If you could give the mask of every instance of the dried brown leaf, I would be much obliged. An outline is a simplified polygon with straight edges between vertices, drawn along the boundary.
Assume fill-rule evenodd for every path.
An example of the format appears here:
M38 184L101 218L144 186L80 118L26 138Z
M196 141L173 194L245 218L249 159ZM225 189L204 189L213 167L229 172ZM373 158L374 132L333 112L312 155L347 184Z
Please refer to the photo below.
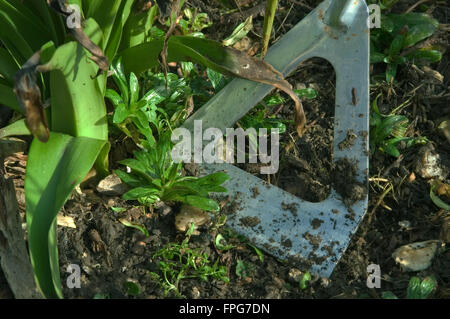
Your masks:
M23 65L22 69L16 73L15 78L14 92L16 95L20 106L26 115L26 124L31 133L42 142L47 142L49 138L49 131L44 112L44 108L41 99L41 94L39 86L36 83L36 67L38 66L40 59L40 51L38 51Z

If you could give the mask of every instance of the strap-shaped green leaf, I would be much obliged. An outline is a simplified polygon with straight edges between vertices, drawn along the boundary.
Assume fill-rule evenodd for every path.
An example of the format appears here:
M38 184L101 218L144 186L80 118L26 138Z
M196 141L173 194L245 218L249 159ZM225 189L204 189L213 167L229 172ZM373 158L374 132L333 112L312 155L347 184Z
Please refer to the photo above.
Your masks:
M80 183L94 163L106 141L84 137L73 137L63 134L51 132L49 142L43 143L36 139L32 142L28 158L25 182L26 202L27 211L26 216L28 229L29 249L32 265L34 270L36 283L45 297L50 298L62 298L57 249L56 226L56 217L59 211L75 187Z

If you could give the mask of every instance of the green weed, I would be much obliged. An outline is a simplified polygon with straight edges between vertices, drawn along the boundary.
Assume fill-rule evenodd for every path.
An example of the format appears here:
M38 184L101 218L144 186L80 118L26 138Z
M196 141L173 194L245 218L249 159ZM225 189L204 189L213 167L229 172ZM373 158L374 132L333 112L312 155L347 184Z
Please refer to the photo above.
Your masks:
M409 119L405 116L392 114L386 115L381 114L378 108L377 101L380 95L372 102L372 110L370 120L370 148L372 155L377 148L382 151L392 156L397 157L401 154L398 148L398 144L401 142L405 143L406 148L410 147L417 144L423 144L427 142L427 137L407 137L406 135L409 123Z
M154 254L153 258L159 258L159 274L153 271L151 274L152 279L157 281L160 286L164 289L164 294L167 296L170 292L174 293L176 297L183 297L179 290L179 284L182 279L199 278L205 281L209 278L213 278L219 280L229 283L229 279L227 276L227 268L218 264L219 259L212 265L207 254L202 252L200 248L189 248L189 240L195 226L193 223L187 233L185 238L181 244L175 243L170 243L165 246Z

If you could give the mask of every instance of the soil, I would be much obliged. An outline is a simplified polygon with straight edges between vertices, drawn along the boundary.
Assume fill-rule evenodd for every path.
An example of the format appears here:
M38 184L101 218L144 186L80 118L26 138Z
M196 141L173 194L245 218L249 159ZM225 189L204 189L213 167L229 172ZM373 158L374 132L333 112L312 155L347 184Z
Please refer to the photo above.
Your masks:
M202 228L199 236L191 236L190 248L197 248L208 255L210 260L226 267L229 283L216 279L201 280L197 278L181 280L178 288L181 295L190 298L359 298L363 296L379 298L382 291L389 290L404 299L410 277L432 275L437 279L438 287L434 294L435 298L448 298L450 294L450 250L445 250L436 256L430 268L420 272L404 273L391 257L395 249L404 244L448 237L443 225L448 225L449 213L437 207L431 200L429 179L421 177L417 170L417 164L422 158L421 146L401 149L402 157L395 158L378 151L370 156L369 189L354 180L354 163L343 161L333 164L332 157L335 76L332 66L319 58L307 61L288 79L295 88L312 87L318 91L318 98L302 101L310 124L314 123L302 138L297 138L292 124L283 137L279 173L270 177L270 182L308 201L319 202L327 198L333 185L350 204L369 192L369 209L348 248L329 279L313 277L306 289L299 289L298 276L302 270L287 262L281 261L266 254L261 258L255 249L225 226L220 225L221 215L212 215L212 223ZM167 296L151 275L151 271L159 273L159 259L153 255L166 244L174 242L181 243L185 236L175 230L174 223L177 206L145 210L136 203L123 201L118 197L101 195L92 188L86 187L81 194L75 193L62 210L62 214L74 218L77 229L58 226L58 237L61 278L66 298L92 298L97 294L106 294L111 298L156 298L175 297L170 292ZM437 82L430 75L410 65L400 65L397 81L391 86L380 84L371 86L371 99L382 93L378 103L381 113L387 114L409 98L412 102L398 112L410 119L412 136L426 136L447 167L450 160L450 143L437 129L443 115L450 113L449 101L450 57L448 50L448 32L439 31L433 37L435 41L446 45L447 51L440 62L428 66L445 77L443 83ZM214 24L206 33L209 38L222 40L244 19L249 10L255 14L261 12L263 1L248 1L248 6L235 13L222 15L216 2L191 0L189 4L200 8L199 12L207 12ZM275 33L272 42L291 28L321 1L281 1L274 25ZM20 207L24 213L23 179L26 155L18 154L6 159L6 170L9 177L14 178ZM380 265L382 276L382 289L369 289L366 284L367 268L371 263ZM81 265L81 289L70 289L64 284L69 275L67 268L69 264ZM443 2L430 4L431 14L443 24L449 24L450 7ZM240 206L240 200L238 195L224 199L222 214L228 214ZM254 17L254 28L249 37L253 43L259 42L263 18L259 15ZM224 251L214 246L217 233L221 233L234 248ZM125 227L119 220L123 218L145 226L149 232L148 237L134 228ZM124 285L126 281L137 282L141 293L136 297L128 296ZM113 146L112 156L115 160L125 158L131 149ZM393 7L393 12L403 12L417 1L403 1ZM281 118L293 119L292 104L287 103L279 114ZM0 298L12 297L0 273ZM260 222L257 217L241 220L244 224L255 226ZM383 70L377 65L371 71L372 83ZM342 144L343 149L353 143L354 136L350 133ZM322 239L310 234L305 234L311 242L319 243ZM293 214L299 214L298 209L287 204L285 209ZM310 229L320 227L321 219L314 219ZM126 210L121 213L114 212L110 207L122 207ZM246 266L245 274L236 270L243 262ZM447 173L443 182L450 183ZM258 188L252 191L258 197ZM285 247L293 244L286 240Z

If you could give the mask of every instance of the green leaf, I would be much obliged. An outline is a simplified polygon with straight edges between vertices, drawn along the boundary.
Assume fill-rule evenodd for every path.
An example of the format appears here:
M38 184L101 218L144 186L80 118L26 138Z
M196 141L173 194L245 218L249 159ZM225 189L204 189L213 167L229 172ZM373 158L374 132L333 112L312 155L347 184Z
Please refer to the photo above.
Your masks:
M118 123L122 123L130 114L129 110L128 110L126 105L124 103L120 103L116 109L115 108L113 119L113 123L118 124Z
M389 291L384 291L386 292L382 292L381 297L383 299L398 299L398 298L393 292Z
M229 175L223 172L218 172L205 176L197 179L196 182L200 185L220 185L227 181L229 179Z
M177 199L183 202L192 206L194 206L206 211L217 211L221 210L217 202L211 199L199 196L193 195L189 195L181 197Z
M13 91L12 87L0 84L0 104L2 104L11 108L14 110L23 114L24 112L20 107L16 96Z
M140 294L140 290L139 286L135 283L131 281L126 281L124 285L125 289L127 295L134 296L136 296Z
M130 15L133 4L136 0L120 0L120 7L117 11L113 26L109 38L106 38L106 47L104 51L108 59L111 60L115 57L121 43L124 28L127 21ZM111 13L111 8L108 8L109 10L105 12ZM105 33L104 29L101 30Z
M388 54L391 59L397 56L400 52L405 46L404 44L406 41L406 39L408 31L401 29L398 34L396 34L393 40L390 45ZM392 60L389 62L393 62Z
M423 60L427 61L431 63L440 61L442 58L442 52L433 49L427 48L422 48L416 50L412 52L407 55L406 56L407 59L413 61L419 61Z
M231 35L222 41L223 45L227 46L231 46L235 44L235 43L239 41L246 36L249 31L253 28L252 19L252 15L250 15L245 21L237 26L233 31Z
M383 62L385 58L385 55L383 53L379 52L374 52L372 49L370 52L370 62L371 64Z
M439 207L447 211L450 211L450 205L446 203L437 196L434 192L435 186L433 185L430 189L430 197L434 204Z
M388 64L386 68L386 81L389 83L391 83L395 77L395 76L397 72L398 65L396 64Z
M246 244L253 248L256 254L257 254L260 261L262 264L264 261L264 255L262 251L255 246L249 243Z
M226 80L224 76L220 73L213 70L209 68L206 69L207 75L216 93L222 89L226 84Z
M424 13L418 13L412 12L407 14L392 14L386 15L386 18L392 21L393 27L392 32L397 33L400 29L406 25L411 29L411 27L419 25L431 25L437 29L440 23L435 19Z
M117 213L119 213L127 211L127 209L123 207L116 207L112 206L110 207L111 209L112 210Z
M124 102L122 98L117 92L109 88L106 90L105 97L109 99L116 109L120 104L124 104Z
M130 227L136 229L140 231L147 237L149 237L149 233L145 225L134 223L131 222L124 218L122 218L118 220L124 225L128 227Z
M247 276L247 266L245 262L239 259L237 261L236 268L235 272L237 276L241 278Z
M295 89L293 90L296 95L300 98L312 99L317 97L318 95L317 91L311 88L307 88L305 89L301 89L299 90Z
M301 290L303 290L307 288L307 284L311 279L311 274L309 272L305 272L307 273L304 273L299 283L299 286Z
M215 241L215 245L217 249L222 250L224 251L229 250L234 248L234 246L230 244L226 244L226 242L225 238L219 233L220 234L217 234ZM221 241L225 242L225 244L220 243L223 242Z
M400 152L399 151L395 146L393 143L388 143L383 141L380 146L383 151L392 156L396 157L400 156Z
M135 46L151 40L152 39L152 35L151 31L153 26L153 22L158 13L158 9L157 6L153 6L145 12L137 13L130 16L124 28L122 40L120 46L121 50Z
M37 285L46 298L62 298L62 293L59 272L56 230L56 217L59 211L73 190L83 179L90 170L106 141L84 137L73 137L59 133L51 132L49 142L43 143L36 139L32 142L28 157L25 182L26 204L26 217L28 229L28 239L30 256Z
M0 129L0 138L17 135L31 135L31 134L28 128L25 123L25 119L21 119L5 127Z
M436 30L437 29L433 24L429 23L425 24L415 25L410 28L406 37L403 44L405 48L408 48L425 39L432 35Z
M138 80L136 76L132 71L130 74L129 88L130 90L130 100L129 105L133 104L137 102L139 98L139 85Z
M14 77L15 73L19 70L19 66L12 56L11 55L6 49L0 47L0 75L9 82L9 84L13 85L14 81Z
M135 200L144 197L157 194L159 191L158 189L150 187L138 187L134 188L122 195L123 200Z

